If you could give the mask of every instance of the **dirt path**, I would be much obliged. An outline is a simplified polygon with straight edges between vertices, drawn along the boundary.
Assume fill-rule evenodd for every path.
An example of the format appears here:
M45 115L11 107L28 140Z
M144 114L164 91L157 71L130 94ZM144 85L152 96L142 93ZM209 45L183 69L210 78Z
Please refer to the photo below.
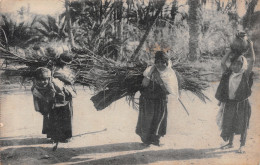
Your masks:
M190 116L187 115L180 105L172 101L169 105L169 111L167 135L160 140L164 145L160 147L152 146L148 148L143 148L139 146L140 141L139 137L135 134L135 129L138 112L127 105L124 99L117 102L112 105L107 109L99 112L95 110L89 99L90 95L89 91L79 90L78 97L74 99L74 117L73 124L74 138L70 143L60 144L56 152L52 151L52 144L41 134L42 120L42 116L34 111L33 107L32 98L30 91L23 91L6 94L1 94L1 121L4 125L1 128L1 136L0 140L1 148L1 160L2 164L90 164L193 164L260 164L260 126L259 122L260 114L259 110L260 104L258 100L259 94L254 92L251 99L253 113L251 118L246 147L246 154L241 154L235 153L239 146L239 136L235 136L235 148L228 150L222 150L218 149L220 145L224 144L222 140L219 136L220 132L216 124L215 119L218 109L217 103L213 96L216 89L216 84L214 84L207 90L207 94L213 100L205 105L188 93L183 93L182 100L190 112ZM260 87L260 82L254 84L254 91L259 91Z

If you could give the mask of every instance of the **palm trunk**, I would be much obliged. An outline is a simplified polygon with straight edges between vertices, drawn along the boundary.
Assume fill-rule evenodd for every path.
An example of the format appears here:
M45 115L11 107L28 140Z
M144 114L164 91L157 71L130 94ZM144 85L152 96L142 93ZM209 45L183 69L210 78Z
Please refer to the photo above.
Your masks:
M121 40L122 34L122 13L123 15L122 10L123 5L121 4L124 3L120 0L116 0L116 10L115 8L116 14L115 19L117 20L115 25L116 29L117 29L116 34L117 39Z
M243 27L244 29L249 28L251 28L252 21L251 20L253 14L258 1L259 0L252 0L248 5L248 6L245 16L243 18Z
M199 46L199 42L198 40L200 32L200 26L199 21L200 23L201 16L199 12L200 4L200 0L188 0L189 8L189 15L188 19L189 31L190 38L189 39L189 51L188 58L190 61L194 61L197 60L200 55Z
M75 47L74 37L72 31L71 26L72 28L71 21L69 10L69 2L70 4L69 0L65 0L66 13L66 17L68 28L69 39L71 44L71 47Z
M151 30L156 21L156 20L161 12L165 3L165 0L162 0L160 4L160 6L152 20L150 25L146 31L144 35L140 41L139 45L138 46L134 52L131 57L131 59L135 61L137 59L139 51L140 51L145 41L149 34L149 33Z
M100 0L100 9L99 7L100 12L99 15L100 13L99 18L99 23L103 22L102 21L103 10L102 12L103 9L102 4L102 0Z
M120 42L121 44L122 38L122 31L123 33L122 26L122 14L123 14L122 12L123 4L122 0L115 0L114 5L115 5L114 8L114 21L115 19L114 26L116 31L115 32L115 36L119 43ZM114 56L114 60L121 60L122 52L122 46L120 46L120 47Z

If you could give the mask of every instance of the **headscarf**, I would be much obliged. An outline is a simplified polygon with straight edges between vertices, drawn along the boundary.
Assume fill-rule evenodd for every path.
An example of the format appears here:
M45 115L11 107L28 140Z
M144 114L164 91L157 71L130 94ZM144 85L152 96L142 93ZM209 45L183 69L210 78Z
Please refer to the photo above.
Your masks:
M168 56L166 55L167 54L162 51L157 51L155 54L155 62L159 60L161 60L167 64L168 67Z
M44 67L40 67L36 69L35 72L35 77L36 79L49 78L51 77L51 72L48 68Z
M179 97L178 80L175 71L171 68L171 61L169 60L167 55L162 51L157 51L155 54L155 63L157 60L161 60L167 64L167 65L166 69L162 71L156 70L159 72L160 78L154 80L155 82L158 81L157 83L160 84L164 85L164 86L167 91L168 92L173 95L177 97L175 98ZM154 71L155 67L156 66L150 66L144 71L143 75L149 79L150 79L153 71ZM162 83L159 82L162 81ZM170 62L170 65L168 65L169 64Z
M247 64L247 59L243 56L241 56L236 60L240 60L242 62L242 66L239 72L237 73L232 72L231 76L230 74L229 83L229 97L230 99L234 99L235 97L235 93L241 81L243 74L247 69L248 63Z
M65 53L60 54L59 61L64 64L70 64L72 61L72 56L67 52L63 52Z
M241 72L243 72L247 70L248 66L248 64L247 59L243 56L241 56L243 64L241 70Z

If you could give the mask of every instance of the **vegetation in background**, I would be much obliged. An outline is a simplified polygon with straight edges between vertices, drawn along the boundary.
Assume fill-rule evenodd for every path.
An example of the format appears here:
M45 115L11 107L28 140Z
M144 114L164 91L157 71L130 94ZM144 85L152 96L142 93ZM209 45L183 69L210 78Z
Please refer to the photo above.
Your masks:
M48 62L52 58L45 57L51 47L57 56L64 51L69 51L79 66L92 65L96 61L89 58L104 58L115 61L115 65L127 66L137 61L141 63L145 66L152 63L155 51L160 50L167 52L173 63L194 61L205 62L209 60L221 59L236 33L238 28L242 25L248 29L248 33L253 40L259 40L254 33L258 33L256 20L260 18L254 10L258 0L245 0L247 11L244 17L240 17L237 13L237 5L236 1L228 1L224 4L219 0L187 1L186 3L176 0L168 1L160 0L156 1L130 0L125 1L121 0L109 1L111 0L82 0L72 1L66 0L64 4L64 13L54 16L36 15L32 13L26 8L21 8L15 15L9 14L1 14L1 51L7 50L23 59L37 61L47 60L44 63ZM5 63L2 67L11 66L6 64L12 63L12 57L8 59L5 53L1 53L1 57L5 59Z

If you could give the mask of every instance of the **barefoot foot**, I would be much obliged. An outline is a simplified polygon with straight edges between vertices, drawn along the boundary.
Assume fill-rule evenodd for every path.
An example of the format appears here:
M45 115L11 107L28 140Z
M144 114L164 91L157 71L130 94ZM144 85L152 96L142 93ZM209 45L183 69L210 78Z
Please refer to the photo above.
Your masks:
M58 146L58 142L56 142L56 143L52 150L55 151L56 151L56 150Z
M228 144L225 145L220 147L222 149L226 149L233 148L233 144L228 143Z
M148 143L142 143L140 144L142 147L146 147L145 148L150 146L150 144Z
M244 146L242 146L238 149L237 153L244 154L245 153Z

